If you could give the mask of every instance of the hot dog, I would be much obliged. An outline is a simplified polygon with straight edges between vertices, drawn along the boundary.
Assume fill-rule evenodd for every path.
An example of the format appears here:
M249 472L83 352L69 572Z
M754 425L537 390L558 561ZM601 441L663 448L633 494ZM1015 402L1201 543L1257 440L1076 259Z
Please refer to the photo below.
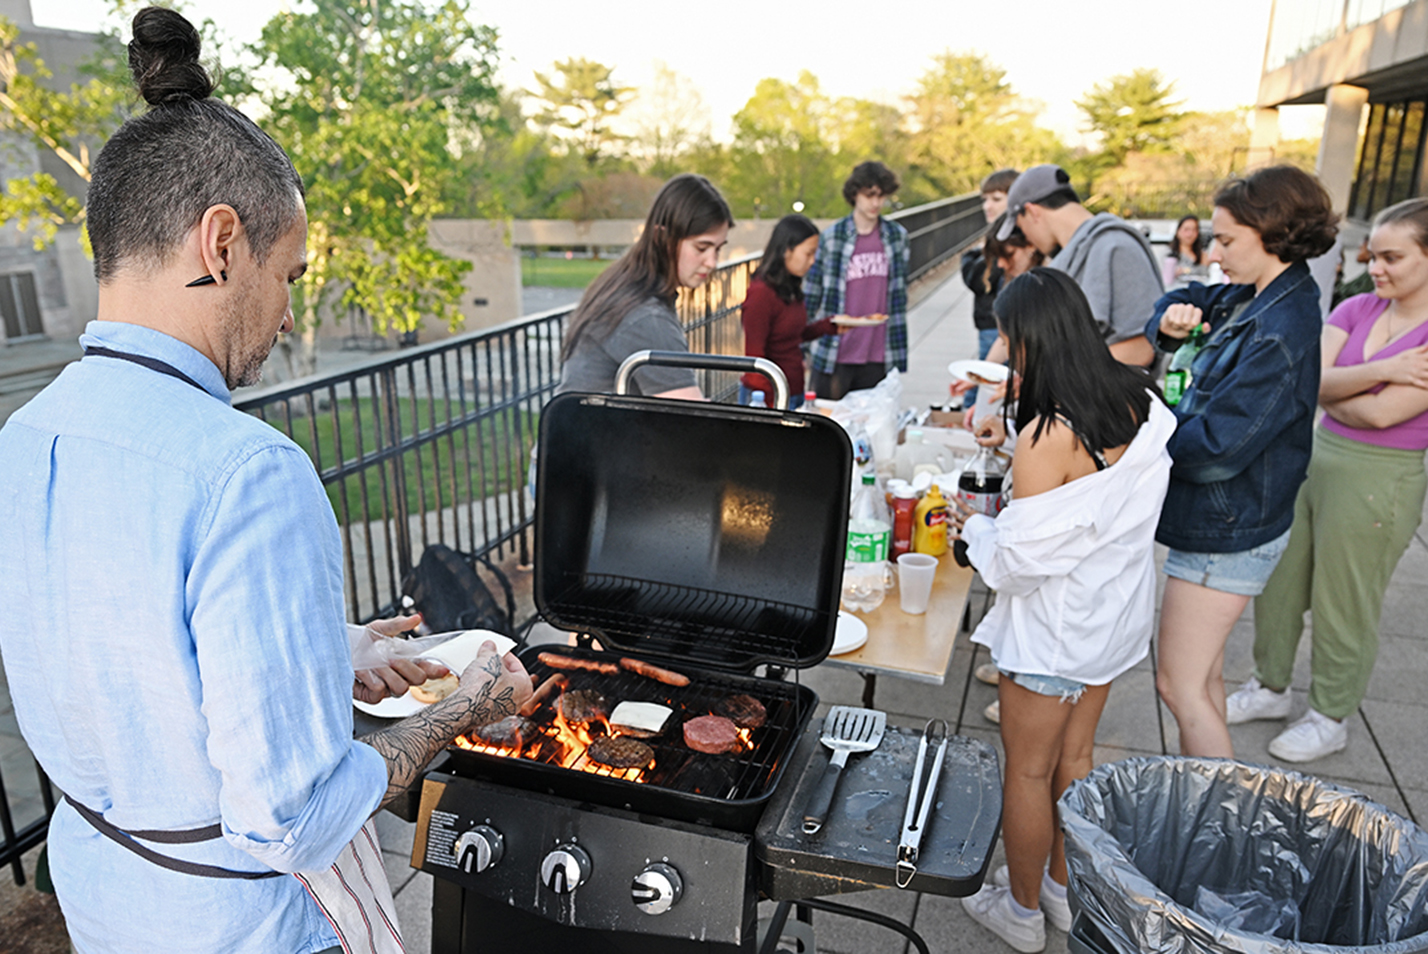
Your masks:
M672 686L682 687L690 684L690 679L685 675L636 659L626 657L620 659L620 665L627 670Z
M548 652L540 652L538 656L539 661L550 668L565 670L583 670L597 672L608 675L618 674L619 666L614 663L576 658Z
M564 676L557 674L547 680L533 692L532 696L520 710L520 715L528 717L534 713L550 698L558 692L563 692L568 683L568 679Z

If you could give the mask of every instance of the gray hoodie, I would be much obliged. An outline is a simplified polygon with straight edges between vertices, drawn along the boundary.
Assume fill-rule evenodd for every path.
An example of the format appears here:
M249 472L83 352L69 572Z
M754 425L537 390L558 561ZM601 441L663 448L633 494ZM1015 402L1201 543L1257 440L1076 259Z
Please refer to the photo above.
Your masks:
M1141 335L1157 301L1164 292L1159 264L1147 239L1136 229L1120 218L1109 213L1100 213L1083 222L1066 245L1050 262L1051 266L1067 272L1078 284L1086 295L1094 317L1108 345Z

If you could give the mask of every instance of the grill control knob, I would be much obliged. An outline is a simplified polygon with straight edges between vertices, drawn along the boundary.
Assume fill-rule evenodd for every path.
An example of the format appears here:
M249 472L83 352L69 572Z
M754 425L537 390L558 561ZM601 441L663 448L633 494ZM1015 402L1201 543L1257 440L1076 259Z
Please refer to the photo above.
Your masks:
M542 862L540 872L542 883L557 894L566 894L574 891L590 877L592 865L589 855L581 848L573 844L564 844L549 853Z
M460 869L467 874L480 873L500 862L504 852L504 838L499 832L487 825L478 825L458 838L454 846L454 850Z
M659 915L664 913L680 900L682 893L682 879L674 867L664 863L652 863L634 877L631 887L631 895L636 908L649 915Z

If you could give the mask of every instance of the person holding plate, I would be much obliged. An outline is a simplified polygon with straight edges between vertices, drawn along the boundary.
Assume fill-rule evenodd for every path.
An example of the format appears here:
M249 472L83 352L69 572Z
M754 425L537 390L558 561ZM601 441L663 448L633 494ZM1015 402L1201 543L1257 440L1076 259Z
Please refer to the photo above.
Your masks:
M403 946L371 816L409 789L435 755L456 736L517 711L532 691L520 661L483 643L450 696L413 717L354 739L353 697L372 702L442 670L388 657L358 668L344 618L343 548L331 504L309 456L278 429L231 406L233 389L256 384L278 334L293 331L290 289L305 272L308 227L302 181L283 149L239 111L215 98L194 25L172 10L149 6L134 16L127 58L147 109L124 122L94 159L85 214L98 285L97 315L79 340L86 353L0 427L0 601L24 608L33 624L0 627L0 657L20 730L37 761L65 796L49 820L49 869L74 950L88 954L401 952ZM388 633L416 622L408 616L382 627Z
M842 194L853 210L822 233L813 265L804 277L805 306L813 322L840 318L852 327L843 335L828 334L815 340L811 353L811 385L819 398L838 400L850 391L875 387L892 367L907 372L907 273L910 254L906 229L882 217L883 208L900 186L899 177L881 162L871 161L857 165L844 185ZM850 319L876 319L872 321L846 321Z

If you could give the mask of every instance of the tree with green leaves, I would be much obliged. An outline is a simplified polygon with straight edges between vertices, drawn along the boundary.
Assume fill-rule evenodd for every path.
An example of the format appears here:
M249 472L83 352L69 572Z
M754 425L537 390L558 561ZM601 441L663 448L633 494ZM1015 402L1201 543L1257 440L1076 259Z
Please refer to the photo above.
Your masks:
M908 98L909 154L913 169L912 181L924 180L921 190L933 196L948 196L975 190L982 177L1000 168L1023 168L1038 163L1059 161L1066 150L1055 134L1035 125L1036 112L1024 102L1006 78L1006 71L981 53L948 51L934 56L932 64L919 78L914 91Z
M1175 87L1157 69L1139 68L1127 74L1119 74L1093 86L1075 104L1085 117L1087 129L1099 135L1105 164L1110 166L1121 165L1131 152L1172 151L1187 116L1179 108L1184 102L1172 99Z
M617 85L612 78L613 68L584 58L574 57L554 63L552 72L534 74L540 90L533 93L547 105L539 117L541 122L561 131L592 170L623 141L623 137L614 131L611 124L630 102L635 92L634 88Z
M842 180L832 138L831 102L812 73L804 70L793 84L773 77L760 80L746 105L733 117L734 140L729 153L728 181L722 184L736 214L778 217L792 210L794 201L804 202L804 212L812 217L841 214L845 207L840 190Z
M269 20L252 51L260 67L253 76L272 70L278 78L252 89L267 112L260 124L288 151L307 188L309 267L295 294L295 309L310 357L314 329L325 307L357 304L370 314L378 330L415 331L427 316L458 327L462 277L471 265L442 255L430 247L426 232L431 219L445 212L449 183L459 170L448 147L456 131L482 126L496 106L496 35L491 28L471 24L463 0L429 6L422 0L310 0Z
M684 170L683 163L698 144L710 138L710 121L708 108L694 83L661 61L656 61L653 83L638 93L631 116L635 130L631 141L635 152L634 158L642 173L665 180Z
M89 182L91 161L110 134L131 114L133 97L116 38L100 36L95 56L79 68L84 81L71 83L69 90L55 89L54 78L33 43L22 42L17 24L0 16L0 128L38 154L52 156L81 183ZM83 224L84 212L83 198L52 174L38 169L8 180L0 197L0 222L12 222L31 235L36 251L52 242L61 226Z

